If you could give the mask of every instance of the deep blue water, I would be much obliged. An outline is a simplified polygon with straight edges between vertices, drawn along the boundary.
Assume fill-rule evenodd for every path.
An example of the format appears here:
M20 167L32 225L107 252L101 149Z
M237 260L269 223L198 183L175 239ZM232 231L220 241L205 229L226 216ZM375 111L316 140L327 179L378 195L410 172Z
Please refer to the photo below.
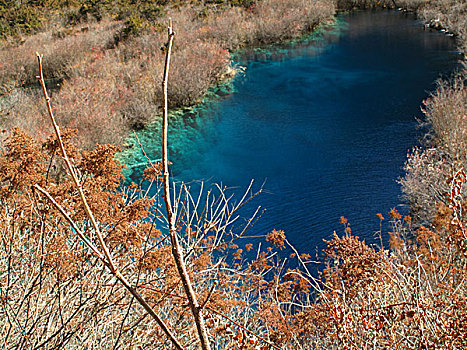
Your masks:
M385 216L392 207L407 212L400 204L400 187L396 181L403 173L402 167L409 149L416 144L422 131L417 128L416 118L421 118L420 104L435 87L434 82L442 74L447 75L455 69L458 56L453 39L441 33L427 31L411 17L397 12L380 11L376 12L356 12L340 16L337 24L303 42L273 50L256 50L237 55L237 62L247 69L233 81L232 93L211 101L183 118L173 118L170 142L170 159L174 164L172 170L175 178L182 181L201 180L220 183L243 190L253 178L258 187L264 182L265 192L245 211L245 215L259 204L267 210L252 230L256 233L266 233L274 228L284 230L293 244L301 251L313 251L316 246L323 247L322 239L330 237L333 231L342 232L343 227L338 223L341 215L349 219L353 233L375 243L375 232L379 230L378 212ZM153 134L159 127L155 125L140 136L148 153L158 159L159 145Z

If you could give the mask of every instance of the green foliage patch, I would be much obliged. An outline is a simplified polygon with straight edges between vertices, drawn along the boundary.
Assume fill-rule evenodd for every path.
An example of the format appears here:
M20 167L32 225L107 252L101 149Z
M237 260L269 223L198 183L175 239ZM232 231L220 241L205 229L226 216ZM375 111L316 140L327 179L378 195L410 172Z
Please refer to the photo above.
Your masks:
M13 4L6 4L5 0L1 6L0 4L0 36L4 38L9 36L28 35L37 32L41 27L45 19L42 14L39 8L34 6L28 6Z

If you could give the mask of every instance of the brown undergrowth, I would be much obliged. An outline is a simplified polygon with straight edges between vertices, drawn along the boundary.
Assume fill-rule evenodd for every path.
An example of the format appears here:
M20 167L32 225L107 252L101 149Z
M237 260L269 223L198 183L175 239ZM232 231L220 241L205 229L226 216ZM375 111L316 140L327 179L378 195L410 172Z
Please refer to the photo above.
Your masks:
M228 199L222 190L215 198L212 193L202 200L191 197L188 187L175 194L178 211L177 227L185 254L187 267L196 292L203 305L203 314L213 349L268 349L274 347L284 349L344 348L353 349L463 349L467 338L466 256L467 248L461 191L466 176L460 171L449 180L448 206L440 206L432 228L412 229L412 219L393 210L388 214L393 226L390 250L376 250L353 236L344 218L345 236L330 239L326 252L328 264L318 280L309 268L309 256L292 253L297 262L297 268L287 269L278 254L288 244L284 232L276 230L266 236L269 247L261 249L231 230L231 223L236 220L235 205L226 211ZM80 348L84 346L108 349L171 348L164 335L82 242L54 206L32 188L38 183L66 208L67 213L91 239L95 239L72 182L60 169L58 144L53 136L40 143L16 129L8 139L0 159L1 242L0 247L1 286L0 321L2 348ZM91 151L80 151L73 144L74 132L67 131L63 133L66 149L79 176L89 203L104 233L114 261L134 287L150 302L187 349L197 348L195 332L179 277L172 259L158 194L149 198L134 185L121 190L122 168L114 159L116 146L101 146ZM159 189L161 175L157 167L147 171L146 179ZM254 257L249 263L244 254Z
M317 280L310 268L309 256L292 253L297 262L297 268L287 269L279 254L288 244L284 232L276 230L265 237L270 247L261 249L231 230L238 204L229 207L227 196L221 190L215 198L212 193L203 199L191 197L189 189L183 188L175 194L178 211L177 226L190 277L203 307L203 314L213 349L268 349L274 347L284 349L344 348L353 349L460 349L465 348L467 311L466 260L467 244L463 212L462 188L466 175L460 170L449 179L448 205L439 207L431 230L425 227L413 229L411 217L403 217L394 209L388 214L393 226L389 250L378 250L367 245L352 234L345 218L340 221L345 225L344 236L330 239L326 252L328 264ZM32 187L38 183L65 207L68 214L91 239L95 239L72 182L60 169L58 144L53 136L39 143L16 129L8 139L0 159L1 242L0 249L1 274L0 339L4 348L78 348L86 347L138 349L170 348L163 334L82 242L54 206ZM91 151L81 151L73 145L74 132L66 131L63 135L65 146L83 185L84 192L102 230L116 265L162 317L187 349L197 348L194 327L173 259L158 196L148 197L134 186L121 190L122 166L114 160L115 146L101 146ZM147 171L146 179L158 189L161 181L160 166Z
M78 130L80 147L90 149L97 143L117 143L122 145L130 130L140 128L161 114L162 92L155 82L162 78L165 36L164 30L168 17L172 18L177 28L177 39L174 45L174 62L169 89L170 108L184 107L199 103L209 87L231 76L235 70L231 67L230 50L246 45L272 43L296 37L311 30L318 24L331 18L334 13L334 3L330 0L295 0L291 1L275 0L265 0L256 2L226 2L222 4L172 1L154 4L159 10L148 13L149 4L131 5L131 12L114 16L106 1L99 7L95 4L90 7L103 12L98 22L89 12L80 22L61 28L55 28L30 36L26 36L16 45L4 44L0 51L0 127L7 131L19 127L46 138L45 126L40 117L40 96L30 84L35 81L34 51L44 52L44 74L55 87L54 97L58 109L57 118L61 124Z
M177 232L189 276L200 305L212 349L463 349L467 347L467 301L466 270L467 234L465 230L464 162L465 76L463 72L450 83L440 83L439 89L425 104L425 112L435 134L426 149L417 149L409 158L404 187L415 208L428 210L430 214L404 218L394 209L388 215L391 222L390 249L375 249L353 235L345 218L341 219L345 232L327 242L326 267L318 277L312 272L310 255L297 253L289 244L283 231L275 230L265 236L268 247L244 236L259 211L234 230L238 209L257 195L248 188L242 203L233 203L225 189L218 187L194 197L190 188L183 185L173 194ZM55 137L36 137L47 133L43 128L33 138L16 128L10 118L12 131L5 136L0 161L0 344L5 349L40 348L164 349L172 346L165 334L77 235L77 230L83 231L92 243L98 240L81 203L72 179L63 171L58 142ZM161 166L156 164L145 172L145 179L156 195L150 197L135 184L123 189L122 166L113 158L118 147L110 145L93 146L92 138L76 143L76 131L62 132L66 150L116 266L132 287L147 301L187 350L198 348L195 323L172 254L162 202ZM54 112L68 124L90 118L88 124L109 122L108 129L132 119L127 115L140 108L154 108L156 62L166 52L148 37L138 36L111 49L97 48L69 58L76 59L73 70L66 70L66 79L54 96L57 102ZM206 51L212 52L210 34L223 13L212 12L202 27L191 26L206 36ZM8 82L8 95L31 104L36 120L43 111L33 94L24 96ZM227 57L223 49L214 54L210 82L216 80ZM36 189L38 185L63 206L76 227L72 227L55 205ZM16 106L15 100L2 100L2 118L7 120ZM284 247L292 251L290 258L296 261L294 269L286 267ZM189 55L191 49L181 46L179 50ZM229 39L235 46L238 38ZM91 113L101 117L92 120ZM117 64L106 65L108 59Z
M465 324L467 313L466 257L464 247L467 242L461 227L453 223L455 209L440 210L436 220L437 228L432 230L422 227L413 230L410 217L402 218L394 209L389 213L393 228L390 241L390 250L375 250L350 234L329 241L326 253L330 264L323 272L323 288L315 303L296 316L298 324L302 323L302 333L321 337L322 342L317 344L317 348L350 349L460 349L466 348L467 330Z
M34 190L34 185L39 185L64 207L69 216L91 241L96 240L71 179L60 171L59 146L53 136L39 143L18 129L6 140L5 151L0 158L0 200L2 204L1 217L0 272L1 291L0 314L0 338L3 348L72 348L95 347L107 349L169 348L169 343L160 329L137 305L135 301L77 236L75 231L56 208L40 193ZM187 268L195 290L203 306L203 313L215 348L245 348L238 344L248 344L248 348L263 347L274 341L268 333L277 326L262 315L270 313L279 308L267 285L267 275L275 271L274 248L258 249L252 263L246 264L242 252L252 250L254 245L245 243L240 232L230 232L239 204L230 206L223 190L219 189L219 197L214 197L212 191L205 199L192 198L185 186L176 196L177 223ZM134 186L121 190L120 185L122 178L121 165L114 160L116 146L100 146L91 151L79 151L73 144L74 133L67 131L62 134L66 149L81 182L90 207L104 235L115 265L161 316L186 349L197 348L197 340L179 276L175 267L159 201L161 173L147 171L147 179L157 191L156 197L148 197ZM275 245L280 246L283 242L274 240Z

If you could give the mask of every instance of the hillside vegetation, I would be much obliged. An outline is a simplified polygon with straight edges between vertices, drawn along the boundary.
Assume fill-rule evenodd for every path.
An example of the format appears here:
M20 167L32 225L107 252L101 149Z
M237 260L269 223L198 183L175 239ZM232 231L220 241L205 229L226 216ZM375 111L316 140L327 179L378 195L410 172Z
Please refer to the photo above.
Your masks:
M60 112L57 116L62 126L78 129L80 146L89 149L97 143L123 143L130 130L141 128L160 114L161 92L159 84L153 83L161 79L166 24L169 17L173 19L177 31L169 92L171 107L189 106L200 102L209 87L235 73L230 61L230 52L245 45L263 45L294 38L312 30L320 23L331 20L337 8L369 7L379 5L394 7L394 2L356 1L312 0L213 1L125 1L121 0L89 1L52 1L4 1L0 3L0 34L4 38L0 45L0 128L9 130L20 127L43 139L48 133L41 109L42 104L38 96L36 80L35 51L44 54L44 73L54 94L54 101ZM434 25L447 28L458 35L461 47L465 37L465 12L465 3L456 1L405 1L397 5L417 10L420 16Z
M199 102L209 87L233 74L229 52L244 45L267 44L299 36L311 30L322 21L331 19L335 9L331 0L308 1L302 0L285 1L267 0L256 3L243 1L222 2L218 1L202 5L196 2L141 2L124 4L116 1L82 3L81 6L69 6L48 28L44 23L42 32L6 41L0 53L1 70L0 83L6 96L0 102L0 124L4 129L11 130L16 127L27 129L33 134L43 138L48 134L46 124L41 116L42 103L34 86L37 71L34 56L36 51L44 54L44 74L55 88L54 101L60 112L57 116L61 125L77 129L81 147L89 148L98 143L122 143L130 129L138 129L160 114L161 92L159 82L162 76L166 24L170 16L176 25L177 37L169 91L171 107L189 106ZM60 22L69 11L83 16L69 24ZM20 45L8 44L20 40Z
M222 1L0 1L0 26L3 39L0 54L0 124L2 128L0 170L0 347L13 349L253 349L467 349L467 237L465 213L467 91L465 71L461 71L449 81L442 81L423 105L426 121L431 127L424 146L410 152L402 185L413 214L403 217L395 210L376 216L391 222L390 249L371 247L352 234L350 223L342 216L342 233L327 242L324 268L318 277L313 273L311 256L294 250L283 231L275 230L258 240L247 235L259 212L241 223L235 218L243 203L254 199L262 190L249 187L240 203L233 203L227 190L217 186L194 197L185 185L171 195L176 218L172 223L163 204L167 191L164 164L149 164L143 179L156 195L151 197L136 184L123 188L122 166L114 158L130 129L137 129L161 115L165 99L161 83L168 51L173 53L168 89L169 108L189 106L199 102L209 87L235 73L230 61L230 53L241 46L269 44L300 36L332 18L337 8L402 7L413 10L431 26L456 34L461 50L465 50L467 1L442 0L364 1L302 0ZM50 111L36 82L37 68L36 50L44 54L44 71L53 104ZM173 229L177 237L187 275L198 304L194 308L178 265ZM177 32L173 50L167 43L166 22L172 17ZM64 131L50 137L50 114L54 114ZM210 345L200 343L203 326Z

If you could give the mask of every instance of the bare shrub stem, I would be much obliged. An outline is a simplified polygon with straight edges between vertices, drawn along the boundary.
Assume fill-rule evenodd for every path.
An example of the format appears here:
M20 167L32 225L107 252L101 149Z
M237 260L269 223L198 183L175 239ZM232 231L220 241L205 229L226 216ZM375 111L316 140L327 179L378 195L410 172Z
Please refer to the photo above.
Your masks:
M61 137L60 131L55 119L50 102L50 98L48 95L43 76L42 61L42 55L36 53L39 65L39 79L47 106L49 116L53 125L56 136L67 168L79 193L82 202L86 213L94 229L99 241L99 243L104 253L105 257L112 272L116 270L109 251L105 243L97 223L91 210L88 204L80 183L68 157Z
M133 295L150 316L155 320L178 350L183 350L182 346L172 333L165 323L145 300L131 285L114 264L107 246L99 229L98 225L88 204L81 185L68 157L62 140L59 128L55 120L43 76L42 63L42 56L36 52L39 65L39 79L46 102L49 115L53 125L60 148L68 170L78 191L86 213L97 235L100 246L104 253L102 254L98 249L85 235L77 226L60 205L52 198L48 192L36 184L34 188L43 194L56 208L69 223L84 242L98 257L127 290Z
M257 338L267 344L271 347L278 350L282 350L282 349L271 342L262 337L258 334L250 330L234 320L230 317L223 313L211 307L207 306L206 307L207 310L216 314L219 316L224 318L236 326L240 328L244 331ZM142 288L147 289L151 291L178 298L185 300L187 300L187 298L179 295L151 288L150 287L140 286Z
M168 91L167 86L171 55L171 51L175 34L173 30L172 22L170 19L168 30L168 41L166 47L166 58L162 83L163 99L162 151L163 173L164 196L172 248L172 254L174 258L178 272L182 282L196 325L200 341L201 348L204 350L209 350L210 346L205 324L204 319L201 314L202 308L199 304L189 276L186 267L184 260L183 252L178 239L176 227L176 217L174 214L170 197L170 178L168 166L167 146L168 124Z

